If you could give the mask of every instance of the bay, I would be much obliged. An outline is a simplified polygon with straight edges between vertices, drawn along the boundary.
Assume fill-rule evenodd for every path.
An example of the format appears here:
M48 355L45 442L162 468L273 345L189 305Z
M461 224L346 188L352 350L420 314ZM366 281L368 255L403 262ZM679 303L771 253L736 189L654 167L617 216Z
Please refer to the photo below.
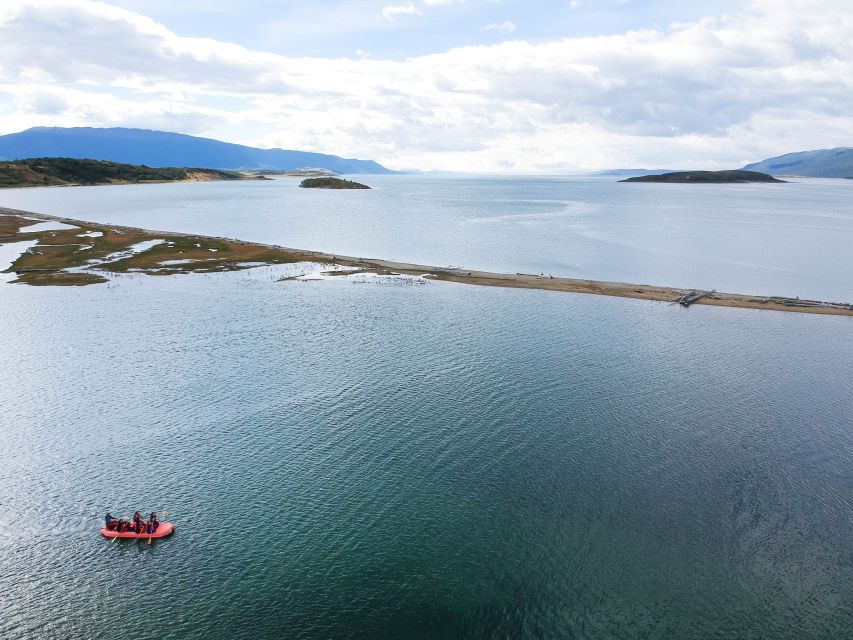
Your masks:
M374 188L366 192L298 189L299 178L253 181L2 190L0 205L88 220L163 230L213 235L354 256L513 273L520 272L666 286L703 288L738 293L853 301L853 180L797 179L787 184L684 185L670 184L626 184L599 178L467 176L355 176Z
M264 267L241 272L160 277L122 275L105 284L79 288L0 286L0 637L143 638L841 638L853 627L853 420L853 335L849 318L669 304L562 293L432 283L276 282L284 268ZM784 199L752 187L677 196L665 185L617 185L597 180L383 177L360 207L337 192L302 192L292 180L3 191L0 204L99 221L227 236L348 253L509 270L536 270L532 248L555 268L601 278L636 280L682 265L665 280L701 278L746 287L802 287L844 297L848 255L838 247L850 234L844 183L818 181L793 184ZM108 543L97 532L105 511L126 516L136 510L165 512L178 529L172 538L152 544ZM668 254L660 236L696 244L708 263ZM587 195L588 215L554 197L561 189ZM787 262L765 245L794 247L795 240L812 248ZM634 216L642 199L657 228L647 230ZM595 234L619 236L596 259ZM737 259L738 250L753 255L749 268Z
M0 637L110 637L131 627L139 638L731 637L750 638L842 638L853 623L851 604L853 349L849 319L707 307L682 310L665 304L559 293L483 288L441 283L413 287L328 281L275 283L275 268L236 273L158 278L135 276L80 289L1 286L0 501ZM178 529L172 538L155 544L109 543L96 533L104 510L126 515L136 510L166 510Z

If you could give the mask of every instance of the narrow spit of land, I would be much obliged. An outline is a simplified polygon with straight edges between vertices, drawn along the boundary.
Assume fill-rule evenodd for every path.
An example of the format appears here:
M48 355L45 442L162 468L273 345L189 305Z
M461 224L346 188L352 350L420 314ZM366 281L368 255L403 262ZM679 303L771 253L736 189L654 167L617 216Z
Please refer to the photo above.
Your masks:
M107 281L109 274L130 272L159 275L240 270L254 266L303 262L326 264L332 274L336 267L349 267L344 273L389 273L423 276L430 279L476 285L546 290L672 302L697 297L695 304L807 313L853 316L853 305L773 296L766 297L716 292L704 292L668 287L555 277L523 273L509 274L439 267L338 255L214 237L158 231L89 222L4 208L0 207L0 244L28 241L32 244L6 271L17 274L13 282L35 285L88 285ZM36 225L43 222L63 223L40 230Z

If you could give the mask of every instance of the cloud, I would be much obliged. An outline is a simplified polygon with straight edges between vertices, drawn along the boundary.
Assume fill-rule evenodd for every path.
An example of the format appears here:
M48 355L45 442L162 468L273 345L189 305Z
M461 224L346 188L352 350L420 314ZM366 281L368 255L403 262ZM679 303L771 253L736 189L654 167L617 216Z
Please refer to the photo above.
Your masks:
M487 25L480 28L480 31L492 31L504 34L508 34L514 32L516 29L516 24L510 21L505 21L500 23L491 23Z
M0 126L7 130L18 130L34 126L76 126L87 125L108 126L122 126L174 130L194 134L202 133L212 127L228 121L233 115L224 110L211 108L188 102L184 96L146 96L143 100L138 96L123 98L115 95L38 85L3 89L14 99L15 107L11 113L0 114Z
M62 96L60 92L50 87L42 89L30 89L20 95L17 101L19 108L22 112L41 115L54 116L64 113L70 108L71 104Z
M82 81L93 84L110 83L142 89L164 82L177 86L193 86L200 89L228 84L237 89L259 88L260 84L267 84L267 90L287 92L288 86L268 71L270 63L279 61L276 56L251 52L239 46L201 38L181 38L150 19L100 2L48 0L26 0L17 5L17 10L7 9L0 17L0 51L2 55L0 77L9 82L45 82L68 83Z
M408 2L404 4L396 5L389 5L382 8L378 15L385 20L392 21L395 17L403 15L423 15L423 9L439 6L445 6L455 4L462 4L466 0L422 0L421 5L414 2Z
M740 12L657 29L535 43L517 40L486 46L471 46L405 60L296 58L269 54L209 39L181 37L147 17L89 0L23 0L0 8L0 90L13 98L0 112L0 130L7 132L38 124L146 126L201 134L261 146L281 146L378 159L388 165L487 171L596 168L616 165L718 168L797 149L850 144L853 114L853 18L840 0L755 0Z
M389 5L382 8L379 13L380 17L389 21L400 15L421 15L422 13L418 6L411 2L399 5Z

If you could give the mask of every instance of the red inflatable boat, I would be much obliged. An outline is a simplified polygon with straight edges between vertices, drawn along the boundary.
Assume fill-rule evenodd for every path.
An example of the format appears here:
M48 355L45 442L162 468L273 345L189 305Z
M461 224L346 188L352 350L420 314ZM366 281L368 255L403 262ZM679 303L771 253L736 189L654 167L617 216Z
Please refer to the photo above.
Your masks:
M127 531L119 533L109 530L105 527L100 529L101 534L108 538L131 539L142 539L142 540L163 538L172 534L174 530L173 524L168 522L161 522L157 528L156 532L150 534L146 533L142 533L138 534L131 531Z

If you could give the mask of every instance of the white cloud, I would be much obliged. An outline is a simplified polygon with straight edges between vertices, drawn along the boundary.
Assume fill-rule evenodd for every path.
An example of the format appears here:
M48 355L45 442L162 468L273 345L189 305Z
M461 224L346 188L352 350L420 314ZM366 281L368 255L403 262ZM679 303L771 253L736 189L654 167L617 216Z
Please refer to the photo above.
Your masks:
M102 3L83 0L26 0L0 8L0 91L12 97L0 108L0 133L37 125L147 126L202 134L244 143L305 149L376 159L390 165L484 171L595 168L619 165L717 168L798 149L852 144L853 116L853 19L840 0L756 0L740 13L660 29L532 44L522 41L464 48L403 60L294 58L256 52L239 46L206 39L181 37L150 19Z
M407 2L409 3L398 5L389 5L382 8L379 14L382 18L389 21L400 15L421 15L421 10L412 2Z
M404 4L396 5L389 5L382 8L379 13L380 17L388 21L392 21L395 17L403 15L423 15L423 9L439 6L444 6L456 4L462 4L466 0L422 0L421 5L414 2L408 2Z
M511 21L506 21L499 23L491 23L485 26L480 28L481 31L492 31L500 33L507 34L514 32L516 29L516 25Z

